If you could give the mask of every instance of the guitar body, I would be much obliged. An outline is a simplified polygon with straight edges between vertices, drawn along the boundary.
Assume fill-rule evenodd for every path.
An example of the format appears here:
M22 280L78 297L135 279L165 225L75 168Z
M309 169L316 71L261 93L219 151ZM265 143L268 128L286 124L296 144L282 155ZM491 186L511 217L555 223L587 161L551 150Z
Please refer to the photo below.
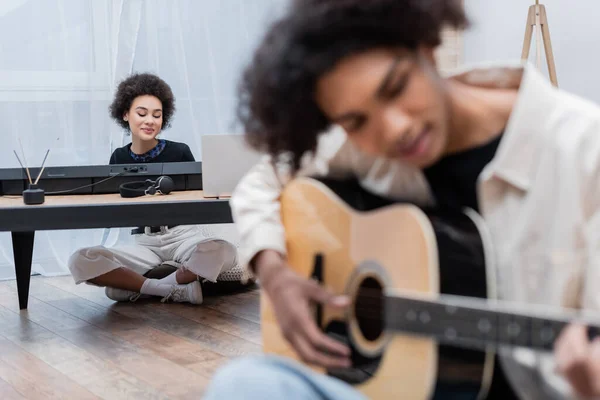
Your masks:
M493 353L480 351L448 348L427 337L390 333L385 330L382 294L387 288L404 291L433 299L444 293L485 298L493 296L493 281L485 270L490 268L481 230L476 220L466 214L440 215L430 214L409 203L394 203L366 192L355 182L318 181L310 178L300 178L287 185L281 196L281 214L286 234L289 264L300 276L317 278L334 293L350 295L354 302L346 314L324 307L315 313L316 321L324 331L351 346L353 353L353 368L346 370L326 371L319 368L315 371L339 377L372 399L436 399L446 385L461 383L475 388L474 398L484 398L489 387L493 368ZM299 360L297 355L281 334L268 296L261 296L261 326L265 351ZM468 360L461 359L468 353Z

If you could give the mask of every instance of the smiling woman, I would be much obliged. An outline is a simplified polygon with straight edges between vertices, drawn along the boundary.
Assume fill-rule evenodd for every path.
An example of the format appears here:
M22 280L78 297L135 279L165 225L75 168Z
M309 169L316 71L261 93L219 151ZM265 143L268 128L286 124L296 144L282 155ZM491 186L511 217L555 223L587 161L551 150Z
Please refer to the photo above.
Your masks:
M120 83L113 102L110 107L110 114L117 124L128 130L132 136L132 142L114 151L110 160L110 164L119 164L139 162L176 162L195 161L188 144L159 139L158 137L163 128L169 128L175 109L175 99L172 91L168 84L160 78L152 74L144 73L132 75Z
M203 286L207 281L214 282L224 273L231 275L240 270L237 260L237 251L234 245L225 240L206 237L198 225L180 226L140 227L132 231L135 236L135 245L110 248L98 246L79 249L69 258L69 268L76 283L88 283L106 288L106 295L114 301L136 301L141 295L161 297L165 300L198 304L203 302ZM162 129L169 126L175 110L175 98L169 85L157 76L150 74L134 74L120 83L110 108L110 114L117 124L131 132L133 142L114 151L109 164L154 163L195 161L188 144L157 138ZM154 275L164 275L157 272L159 266L169 274L160 279L150 278Z

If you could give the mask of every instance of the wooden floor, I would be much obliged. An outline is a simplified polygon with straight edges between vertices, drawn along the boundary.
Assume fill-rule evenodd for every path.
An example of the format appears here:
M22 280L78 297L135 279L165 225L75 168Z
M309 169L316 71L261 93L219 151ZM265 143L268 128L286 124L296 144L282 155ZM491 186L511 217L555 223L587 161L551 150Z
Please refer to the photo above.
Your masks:
M202 306L183 304L162 304L158 302L115 303L106 297L102 289L86 285L75 285L70 277L48 278L32 277L28 310L19 312L15 281L0 282L0 399L200 399L215 369L234 357L262 352L259 322L259 295L257 289L228 296L207 298Z

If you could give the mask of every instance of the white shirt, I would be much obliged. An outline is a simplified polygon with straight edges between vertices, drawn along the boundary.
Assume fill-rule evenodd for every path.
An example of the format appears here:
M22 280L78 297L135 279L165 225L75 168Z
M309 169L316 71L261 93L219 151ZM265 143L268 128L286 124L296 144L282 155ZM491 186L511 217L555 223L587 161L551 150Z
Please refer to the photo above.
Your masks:
M559 307L580 307L595 311L600 308L600 109L590 102L555 88L532 65L519 63L490 67L475 67L458 72L449 77L470 85L518 89L518 97L495 156L480 174L477 186L480 211L491 234L495 252L498 296L503 300ZM305 157L300 175L357 176L366 189L388 197L409 199L427 204L433 201L431 191L422 172L397 161L365 155L352 145L341 128L336 127L321 136L314 157ZM272 249L286 254L284 230L280 220L278 197L287 179L284 172L274 169L266 157L242 179L233 194L231 204L234 220L241 237L240 256L244 266L259 250ZM574 398L565 380L555 374L552 356L520 349L504 352L502 359L507 374L522 398L531 399Z

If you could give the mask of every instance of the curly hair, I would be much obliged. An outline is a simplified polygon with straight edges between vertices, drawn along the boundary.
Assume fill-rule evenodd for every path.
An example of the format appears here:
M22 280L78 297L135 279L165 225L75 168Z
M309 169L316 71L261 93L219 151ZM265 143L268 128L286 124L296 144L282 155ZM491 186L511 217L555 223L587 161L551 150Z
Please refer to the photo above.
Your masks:
M315 150L318 136L328 128L330 124L315 102L315 90L318 79L334 67L339 61L347 56L375 48L401 48L415 50L422 45L433 47L441 45L441 30L447 26L463 30L469 24L460 0L295 0L285 15L271 26L244 72L238 88L238 97L237 115L244 128L246 141L252 148L269 154L275 158L284 155L291 156L292 167L296 171L304 154Z
M148 95L157 97L162 104L163 128L169 128L175 109L175 98L169 85L163 80L157 76L149 73L134 73L119 83L113 102L109 108L110 115L115 121L119 125L125 129L129 128L128 122L123 120L123 116L130 108L135 98L139 96Z

